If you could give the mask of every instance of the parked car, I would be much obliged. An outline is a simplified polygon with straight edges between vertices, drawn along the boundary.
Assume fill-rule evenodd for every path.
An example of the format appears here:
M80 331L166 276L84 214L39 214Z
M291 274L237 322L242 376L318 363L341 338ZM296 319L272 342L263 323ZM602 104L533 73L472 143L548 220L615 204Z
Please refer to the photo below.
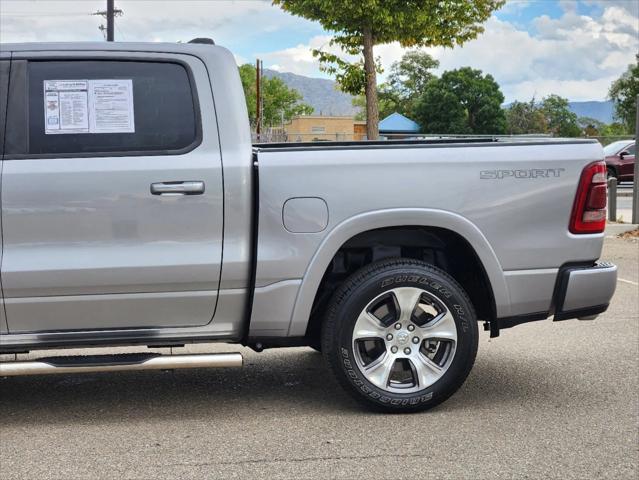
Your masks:
M634 166L636 155L636 140L620 140L612 143L604 147L604 153L608 176L617 178L618 181L634 181Z
M588 139L496 140L483 138L253 145L241 82L233 55L223 47L195 44L125 43L3 44L0 59L0 110L2 169L0 353L19 353L46 349L109 347L109 355L54 356L0 363L0 376L242 365L242 354L116 354L120 346L178 347L193 342L239 343L259 351L273 347L310 346L321 351L340 383L354 398L375 409L400 412L428 409L448 398L461 386L476 360L480 321L493 338L514 325L543 320L591 319L606 310L616 287L616 266L598 260L602 251L606 201L606 168L600 143Z

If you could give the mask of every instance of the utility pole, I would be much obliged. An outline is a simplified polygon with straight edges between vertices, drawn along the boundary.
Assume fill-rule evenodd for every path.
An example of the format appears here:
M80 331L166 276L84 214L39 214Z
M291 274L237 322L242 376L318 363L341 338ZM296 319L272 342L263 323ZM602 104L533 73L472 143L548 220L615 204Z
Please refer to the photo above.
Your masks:
M97 11L92 15L98 15L106 18L107 26L101 25L98 28L104 33L106 30L106 40L113 43L114 39L115 17L124 15L122 9L115 8L114 4L114 0L107 0L107 7L105 11Z
M106 17L107 21L107 41L114 42L114 0L107 0L107 13Z
M635 138L635 156L634 167L633 190L632 219L632 224L639 224L639 160L637 157L637 150L636 152L637 143L639 140L639 95L637 95L636 100L636 115Z
M262 68L262 61L258 59L256 61L256 129L257 141L260 141L262 117L261 104L261 90Z

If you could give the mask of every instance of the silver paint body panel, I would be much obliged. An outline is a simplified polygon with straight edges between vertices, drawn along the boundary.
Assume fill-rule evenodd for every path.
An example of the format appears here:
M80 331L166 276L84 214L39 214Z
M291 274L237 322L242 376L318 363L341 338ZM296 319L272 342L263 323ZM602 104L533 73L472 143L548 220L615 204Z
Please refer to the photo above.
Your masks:
M617 282L617 267L613 265L604 268L603 267L571 271L568 282L563 307L563 311L568 311L582 309L590 306L603 305L608 304L615 291Z
M185 58L194 69L201 105L204 139L202 146L182 156L89 159L11 160L4 162L2 202L5 240L2 273L10 328L15 313L17 334L2 335L0 342L11 346L49 342L62 344L79 335L91 344L91 330L109 324L99 338L113 344L126 344L133 338L155 344L165 339L239 341L248 303L251 268L251 226L254 158L259 164L259 222L255 297L251 317L251 335L279 337L304 335L319 282L335 253L350 238L368 230L397 226L444 227L464 237L476 252L490 281L499 318L548 310L559 267L569 262L592 262L600 257L604 235L573 235L568 232L568 223L580 173L587 164L604 158L599 143L548 140L544 145L525 142L370 147L365 145L324 148L256 149L253 157L245 101L234 58L226 49L205 44L84 44L4 45L23 57L28 52L46 57L60 52L72 56ZM206 181L206 195L190 197L150 196L149 184L172 180ZM481 170L563 169L558 176L530 178L481 178ZM37 331L47 318L69 331ZM287 206L289 199L318 199ZM91 306L100 307L100 315L91 315Z

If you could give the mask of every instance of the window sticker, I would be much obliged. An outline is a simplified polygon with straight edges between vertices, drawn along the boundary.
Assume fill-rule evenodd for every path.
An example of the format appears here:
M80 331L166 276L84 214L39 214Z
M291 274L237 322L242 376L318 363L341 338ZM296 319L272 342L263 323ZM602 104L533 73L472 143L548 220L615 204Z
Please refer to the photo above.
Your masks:
M44 80L45 134L120 133L135 133L132 79L122 79L104 80Z

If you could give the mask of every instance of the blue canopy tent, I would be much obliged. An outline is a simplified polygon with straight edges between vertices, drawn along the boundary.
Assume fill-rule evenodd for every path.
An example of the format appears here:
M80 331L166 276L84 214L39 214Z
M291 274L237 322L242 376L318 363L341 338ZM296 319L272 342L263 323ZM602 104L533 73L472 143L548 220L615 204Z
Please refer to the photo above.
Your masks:
M380 135L388 135L392 138L403 138L420 133L421 128L419 124L399 113L395 112L380 121L379 126L379 131Z

